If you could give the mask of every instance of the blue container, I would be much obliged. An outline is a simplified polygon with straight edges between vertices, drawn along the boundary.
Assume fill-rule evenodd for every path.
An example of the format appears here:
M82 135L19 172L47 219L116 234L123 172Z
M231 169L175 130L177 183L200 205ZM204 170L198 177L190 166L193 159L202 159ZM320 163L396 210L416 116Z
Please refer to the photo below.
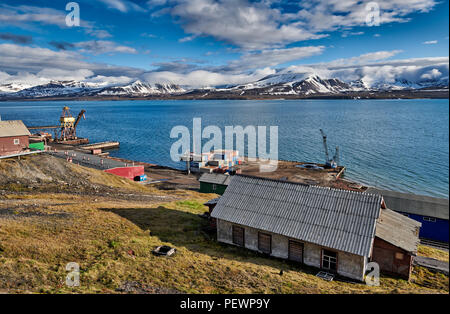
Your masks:
M147 175L144 174L144 175L139 176L135 177L135 181L144 182L142 181L147 181Z

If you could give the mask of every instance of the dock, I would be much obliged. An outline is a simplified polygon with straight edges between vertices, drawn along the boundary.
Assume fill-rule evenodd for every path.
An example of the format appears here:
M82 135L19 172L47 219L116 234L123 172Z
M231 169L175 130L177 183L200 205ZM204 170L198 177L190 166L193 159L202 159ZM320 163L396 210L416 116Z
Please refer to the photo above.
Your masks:
M87 145L83 145L79 147L80 149L93 151L94 150L105 150L119 148L120 146L120 142L116 141L109 141L105 142L102 142L89 144Z

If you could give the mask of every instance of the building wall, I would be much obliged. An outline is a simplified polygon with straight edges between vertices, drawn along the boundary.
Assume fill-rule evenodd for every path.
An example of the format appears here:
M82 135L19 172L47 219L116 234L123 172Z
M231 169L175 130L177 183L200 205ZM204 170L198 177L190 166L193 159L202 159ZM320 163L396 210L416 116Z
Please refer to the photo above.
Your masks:
M372 256L372 261L378 263L381 271L387 274L391 274L396 275L409 280L410 275L412 268L412 261L413 257L405 251L390 244L385 241L375 237ZM402 254L403 258L399 260L396 256L396 253Z
M15 153L18 153L26 149L28 149L29 143L29 137L27 136L16 136L12 137L1 137L0 140L0 155L7 155ZM19 144L15 146L14 141L15 139L19 139Z
M321 253L322 249L328 249L311 243L305 242L280 235L262 231L263 232L272 235L272 251L271 256L286 259L288 259L289 249L288 250L289 240L293 240L305 243L304 244L303 258L306 265L321 268ZM364 257L339 251L338 254L338 274L353 279L363 281L367 259ZM217 222L217 240L221 242L233 245L232 238L232 223L218 219ZM251 250L258 251L258 234L259 230L244 226L239 226L245 228L245 247Z
M435 217L435 222L426 221L422 215L411 214L401 213L406 215L410 218L422 223L422 227L420 229L419 237L436 241L449 242L449 220L440 219Z
M228 186L216 184L216 190L213 189L213 184L204 182L200 182L200 192L203 193L213 193L221 195L223 195L227 187Z

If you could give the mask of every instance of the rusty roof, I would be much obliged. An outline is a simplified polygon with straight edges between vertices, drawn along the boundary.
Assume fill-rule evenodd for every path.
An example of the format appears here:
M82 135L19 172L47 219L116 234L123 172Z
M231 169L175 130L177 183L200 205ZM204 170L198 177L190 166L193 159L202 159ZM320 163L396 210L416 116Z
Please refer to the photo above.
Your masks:
M9 120L7 121L0 121L0 137L4 137L23 136L30 136L31 134L27 128L21 120Z
M376 237L381 239L412 254L417 254L417 247L420 242L418 235L419 234L419 230L422 224L401 214L389 209L382 209L376 227Z
M308 185L285 181L239 175L232 177L228 187L210 216L215 218L273 233L334 249L362 256L369 256L375 233L376 220L378 219L382 200L380 195L369 194Z

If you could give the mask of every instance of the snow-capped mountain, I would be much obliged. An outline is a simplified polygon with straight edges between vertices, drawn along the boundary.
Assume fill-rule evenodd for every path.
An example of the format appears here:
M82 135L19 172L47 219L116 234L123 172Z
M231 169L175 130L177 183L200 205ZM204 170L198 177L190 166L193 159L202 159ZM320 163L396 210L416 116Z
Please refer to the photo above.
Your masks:
M153 85L139 81L136 81L130 84L122 86L115 86L105 87L100 84L95 83L71 81L52 81L46 84L34 86L22 86L18 84L10 84L0 85L0 96L11 98L27 98L64 97L74 97L87 96L91 97L114 96L119 96L142 97L153 95L158 95L179 94L186 91L182 88L173 84L155 84Z
M99 84L73 81L52 81L48 83L43 85L39 85L28 88L23 89L13 94L11 94L8 96L31 98L47 97L56 96L60 96L69 95L77 93L84 93L88 91L94 90L99 88Z
M173 84L158 84L150 85L152 84L142 82L138 80L129 85L121 86L108 87L103 89L97 93L97 95L104 96L122 96L126 95L133 96L146 96L150 95L171 94L177 94L186 92L187 91L177 85Z
M351 86L337 79L322 79L316 75L304 77L306 75L298 74L282 74L278 75L274 74L266 77L256 82L237 86L230 89L231 90L240 90L242 94L248 93L251 90L258 91L258 93L265 95L269 94L272 95L300 95L323 94L335 94L353 90Z
M393 82L381 81L366 81L364 78L351 81L346 81L336 78L325 79L318 76L293 73L283 73L270 75L255 82L240 85L229 88L218 89L217 91L225 92L225 91L237 93L241 95L249 94L270 95L299 95L303 96L324 94L331 95L364 92L378 92L408 90L416 90L430 88L448 89L448 76L438 80L430 79L424 79L415 82L404 79L397 79Z
M0 87L0 95L3 94L9 94L18 92L25 89L33 87L34 86L30 84L18 83L9 83L5 84L1 84Z
M445 92L448 91L448 76L438 79L422 79L415 81L399 78L393 81L386 81L382 80L372 81L363 78L351 81L346 81L336 78L322 78L317 75L309 75L294 73L280 73L267 76L255 82L233 86L224 86L220 88L212 88L196 90L188 90L174 84L152 84L144 82L138 80L125 85L108 86L98 83L70 81L52 81L46 84L34 86L12 83L0 85L0 99L29 99L55 97L75 98L80 97L90 98L115 97L164 97L168 96L193 98L256 97L285 96L294 97L314 97L318 96L337 97L356 97L369 94L373 97L391 92L438 91L445 96ZM404 97L400 96L393 95L392 97Z

